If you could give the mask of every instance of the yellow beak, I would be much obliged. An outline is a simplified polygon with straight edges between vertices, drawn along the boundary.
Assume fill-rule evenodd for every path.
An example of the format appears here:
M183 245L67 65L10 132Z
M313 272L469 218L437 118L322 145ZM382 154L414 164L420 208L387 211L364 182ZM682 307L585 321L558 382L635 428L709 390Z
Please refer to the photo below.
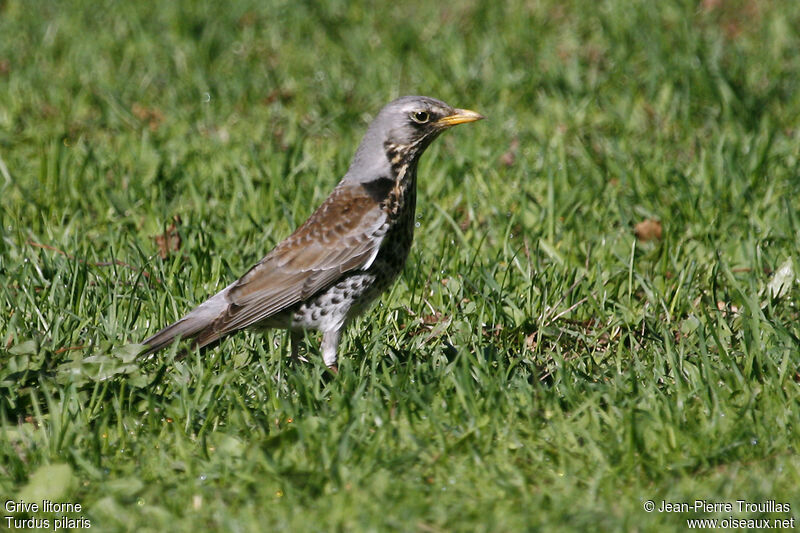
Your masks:
M451 127L460 124L477 121L486 118L478 112L466 109L454 109L454 113L444 117L435 122L436 125L445 128Z

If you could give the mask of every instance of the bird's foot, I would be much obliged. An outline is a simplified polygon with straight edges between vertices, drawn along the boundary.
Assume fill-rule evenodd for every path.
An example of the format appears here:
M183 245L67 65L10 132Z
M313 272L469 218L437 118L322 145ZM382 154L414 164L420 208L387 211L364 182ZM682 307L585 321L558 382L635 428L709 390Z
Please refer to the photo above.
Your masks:
M300 354L300 346L302 343L304 335L301 331L290 331L291 356L291 360L294 362L308 363L308 359Z
M301 355L292 353L294 354L291 355L291 360L296 363L308 363L309 361L307 358Z

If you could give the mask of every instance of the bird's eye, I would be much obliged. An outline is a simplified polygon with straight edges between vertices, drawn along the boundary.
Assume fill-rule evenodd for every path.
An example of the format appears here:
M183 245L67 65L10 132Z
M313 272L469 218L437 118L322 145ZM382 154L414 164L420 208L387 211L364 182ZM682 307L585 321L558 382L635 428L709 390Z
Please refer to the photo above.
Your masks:
M416 111L411 114L411 118L416 122L420 124L428 123L430 117L429 113L425 111Z

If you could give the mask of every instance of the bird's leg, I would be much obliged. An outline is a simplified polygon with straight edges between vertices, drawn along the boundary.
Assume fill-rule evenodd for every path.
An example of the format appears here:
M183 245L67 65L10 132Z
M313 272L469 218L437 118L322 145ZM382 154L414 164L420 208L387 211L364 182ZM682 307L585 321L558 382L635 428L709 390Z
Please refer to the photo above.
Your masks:
M290 330L291 356L292 360L304 362L308 362L308 360L304 357L299 354L299 350L301 341L303 340L304 334L302 330Z
M335 373L339 372L336 364L337 358L337 351L341 336L341 327L333 330L323 332L321 347L323 361L329 369Z

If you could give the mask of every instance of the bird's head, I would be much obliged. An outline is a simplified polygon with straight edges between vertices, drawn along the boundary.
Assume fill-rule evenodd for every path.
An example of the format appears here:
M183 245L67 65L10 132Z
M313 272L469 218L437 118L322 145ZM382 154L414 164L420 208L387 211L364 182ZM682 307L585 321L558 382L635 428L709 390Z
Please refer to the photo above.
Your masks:
M384 106L371 123L353 160L349 174L359 170L374 169L387 163L394 165L398 159L409 160L416 160L433 140L443 131L455 125L477 121L484 118L480 113L466 109L454 108L442 101L427 96L406 96L397 99ZM371 175L376 172L356 172L357 176Z
M375 127L375 132L379 137L383 137L384 142L400 146L411 146L417 144L427 145L442 131L458 124L472 122L485 118L477 112L465 109L454 108L442 101L433 98L422 96L406 96L393 101L385 106L374 120L370 128Z

